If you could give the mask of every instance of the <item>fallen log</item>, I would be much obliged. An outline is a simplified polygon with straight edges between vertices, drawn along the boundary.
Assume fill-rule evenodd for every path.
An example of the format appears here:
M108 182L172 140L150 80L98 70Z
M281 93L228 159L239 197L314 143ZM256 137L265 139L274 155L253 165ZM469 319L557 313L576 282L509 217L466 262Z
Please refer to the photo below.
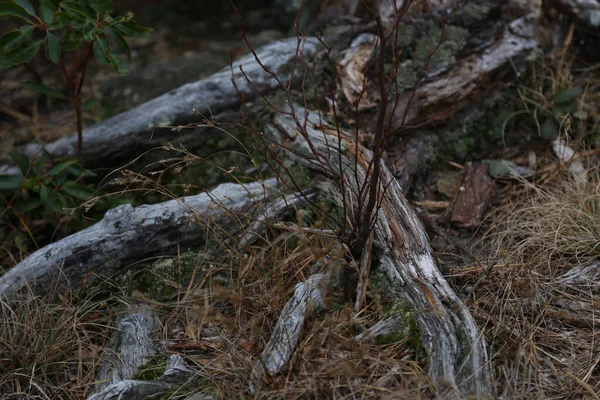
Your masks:
M143 149L151 148L171 140L184 145L198 142L198 134L181 134L168 127L196 122L200 119L198 113L212 119L216 115L224 113L226 122L230 122L231 111L241 104L240 93L246 101L256 96L256 91L267 92L278 87L278 83L259 66L253 55L249 54L217 73L197 82L184 85L128 111L114 116L88 127L83 133L83 149L82 158L88 167L103 165L108 161L123 158L130 155L139 155ZM297 54L298 39L294 37L269 44L256 50L261 60L284 80L289 78L290 71L289 64ZM77 156L77 135L75 133L42 146L55 158ZM303 40L300 51L303 56L310 56L318 51L318 39L309 37ZM30 157L41 152L42 144L31 143L16 149ZM0 166L0 174L19 175L19 170L14 165L8 164ZM240 68L252 79L253 87L246 82ZM232 72L236 80L237 90L232 81Z
M54 276L59 277L61 287L68 285L76 288L86 276L96 274L104 276L114 276L137 261L162 254L176 254L178 246L183 249L200 247L208 238L210 227L217 225L231 237L243 232L243 245L251 242L266 226L261 221L280 216L299 203L294 195L281 195L275 187L276 181L272 179L266 181L243 184L226 183L218 186L213 191L156 204L136 207L122 205L108 211L100 222L88 228L41 248L23 260L0 278L0 296L10 297L29 285L33 285L38 290L42 290Z

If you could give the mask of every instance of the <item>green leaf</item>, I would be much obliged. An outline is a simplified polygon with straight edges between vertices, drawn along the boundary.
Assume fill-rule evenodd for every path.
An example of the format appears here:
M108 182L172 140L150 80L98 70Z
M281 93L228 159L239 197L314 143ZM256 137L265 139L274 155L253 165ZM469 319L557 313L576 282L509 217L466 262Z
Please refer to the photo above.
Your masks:
M92 98L89 99L85 101L84 101L81 107L82 111L87 112L93 109L93 108L96 104L96 99Z
M110 62L109 55L109 46L106 40L101 38L97 38L94 42L93 49L95 57L99 60L101 64L106 65Z
M553 106L552 110L555 116L559 119L563 116L567 114L571 114L577 110L577 104L574 102L569 102L565 103L555 103Z
M56 64L59 62L61 50L60 44L57 38L51 33L47 33L46 37L44 41L45 53L46 57L54 63Z
M569 88L563 89L559 91L554 94L554 101L558 103L567 103L572 101L573 100L582 93L583 93L583 89L580 87L576 87L572 88Z
M96 35L98 28L95 22L91 21L87 21L84 26L82 31L84 39L88 42L92 41Z
M39 50L40 46L40 41L30 43L24 47L18 48L11 52L0 57L0 68L7 68L11 67L15 65L21 64L26 62L33 58Z
M9 175L0 175L0 190L14 190L18 188L20 188L19 187L23 181L23 177L19 176Z
M122 76L127 75L129 72L127 65L127 63L120 57L116 54L112 53L109 54L109 58L111 65L112 65L115 72Z
M18 29L7 32L0 37L0 52L10 51L11 49L8 47L16 43L18 44L22 36L21 30Z
M30 16L28 12L22 7L16 4L7 2L0 2L0 16L11 16L21 18L29 22Z
M93 197L94 192L93 189L87 186L77 184L73 181L67 181L62 187L65 192L72 196L82 200L88 200Z
M116 30L117 29L127 36L148 36L152 29L139 26L138 24L133 21L127 21L121 24L115 25Z
M111 28L108 28L103 30L106 34L112 38L125 52L126 53L128 58L132 57L131 56L129 45L120 32L115 29Z
M3 35L0 39L0 53L6 53L11 52L27 41L31 35L33 31L33 26L23 26L19 29L10 31Z
M62 11L54 12L54 18L52 25L48 29L61 29L62 27L71 25L72 26L80 22L85 21L78 17L74 17L67 13Z
M76 164L69 167L68 167L66 171L70 174L74 176L79 177L95 176L97 175L93 171L82 168L79 164Z
M42 185L40 189L40 198L44 206L51 211L59 213L65 213L65 210L63 210L63 203L60 198L57 192L47 186Z
M52 23L54 13L56 10L52 3L47 0L42 0L40 4L40 8L39 11L41 19L48 25Z
M573 117L577 119L584 120L588 118L589 116L588 112L581 110L583 111L578 111L574 113L573 112Z
M546 140L553 140L557 138L555 137L558 137L559 132L557 123L551 118L548 118L542 123L541 128L541 137Z
M27 175L30 168L30 162L29 158L22 154L15 151L12 151L10 154L12 159L16 162L22 174L25 176Z
M26 213L31 211L39 207L42 203L39 197L30 197L30 198L21 200L17 202L14 206L15 210L21 213Z
M21 82L20 85L30 90L52 97L61 99L65 99L67 97L63 93L55 89L51 88L47 86L42 83L33 81L29 81L25 82Z
M113 10L113 1L111 0L89 0L89 3L92 8L96 11L102 13L111 13Z
M34 16L35 16L35 12L33 7L29 1L27 0L12 0L12 2L18 5L24 9L29 15Z
M79 19L86 20L95 17L92 15L88 15L85 9L80 5L72 1L60 1L60 7L68 14Z
M69 40L64 40L62 45L62 49L65 51L75 51L79 49L81 47L82 41L81 39L73 39Z
M78 162L77 159L71 158L67 158L58 162L54 165L47 171L46 171L44 175L49 176L54 176L65 170L70 166Z
M34 191L39 191L39 188L40 180L37 176L32 178L28 178L23 180L22 184L22 188L27 190Z

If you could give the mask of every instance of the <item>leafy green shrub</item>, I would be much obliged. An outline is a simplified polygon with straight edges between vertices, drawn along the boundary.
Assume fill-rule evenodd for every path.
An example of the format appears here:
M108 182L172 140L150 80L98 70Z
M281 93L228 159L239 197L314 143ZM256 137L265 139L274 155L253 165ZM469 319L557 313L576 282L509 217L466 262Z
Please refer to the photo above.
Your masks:
M36 239L30 228L34 220L42 220L53 226L58 226L65 218L66 214L75 215L70 210L79 206L82 201L90 200L95 192L92 186L78 183L81 178L95 175L94 173L81 167L77 159L73 158L64 158L54 161L48 153L43 153L41 157L31 159L14 151L11 155L24 176L0 175L0 222L4 220L4 224L0 223L0 241L16 244L21 250L25 250L24 239L26 234L37 247ZM82 218L72 218L77 221Z
M90 58L93 54L102 65L110 64L115 72L125 76L128 72L127 64L113 49L114 43L130 57L130 50L125 37L132 36L146 36L151 30L135 24L132 13L113 18L110 14L113 9L113 0L41 0L37 15L29 0L13 0L9 2L0 2L0 16L16 17L27 24L6 33L0 37L0 68L7 68L27 62L35 56L43 46L45 57L52 62L60 65L63 76L68 88L68 96L72 103L76 113L78 134L78 155L82 153L82 104L80 96ZM22 86L46 95L63 99L68 97L61 91L47 86L40 82L23 82ZM70 52L72 56L71 73L64 57L64 52Z

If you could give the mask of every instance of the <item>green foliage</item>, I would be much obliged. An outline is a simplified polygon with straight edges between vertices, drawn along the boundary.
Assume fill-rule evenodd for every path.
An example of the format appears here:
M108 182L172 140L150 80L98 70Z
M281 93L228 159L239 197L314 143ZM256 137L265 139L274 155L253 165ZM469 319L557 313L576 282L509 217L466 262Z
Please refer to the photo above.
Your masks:
M64 158L54 161L47 152L40 157L32 160L21 154L14 152L11 155L24 176L0 175L0 217L5 221L7 225L0 225L0 242L11 242L18 244L28 235L31 240L36 243L35 239L30 229L31 222L37 220L44 220L54 226L58 226L68 213L85 201L92 199L94 191L92 186L79 183L80 178L96 175L94 173L81 167L76 158Z
M7 68L27 62L36 55L43 45L46 58L55 64L60 63L64 67L63 52L76 52L83 63L87 63L87 53L93 48L94 54L103 65L111 65L114 71L122 75L128 74L127 63L114 52L114 44L122 49L129 57L131 53L124 37L133 36L147 36L151 29L138 26L133 20L133 14L129 13L115 18L109 15L113 9L113 0L69 0L63 1L41 0L37 15L29 0L0 1L0 15L23 20L26 24L18 29L5 33L0 39L0 68ZM65 98L58 91L50 89L40 83L25 87L49 96ZM41 32L41 38L33 35L34 30ZM78 89L72 86L73 92Z

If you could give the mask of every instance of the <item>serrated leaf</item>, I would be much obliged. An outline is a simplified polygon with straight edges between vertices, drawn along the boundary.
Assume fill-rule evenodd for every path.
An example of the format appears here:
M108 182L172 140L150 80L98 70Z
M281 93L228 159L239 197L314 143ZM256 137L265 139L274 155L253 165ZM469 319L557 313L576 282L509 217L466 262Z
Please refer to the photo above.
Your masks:
M56 9L53 5L52 3L47 0L42 0L40 4L40 8L39 11L41 19L47 24L49 25L52 23L53 19L54 11L56 11Z
M46 171L44 175L49 176L54 176L65 170L70 166L78 162L76 159L70 158L65 159L61 160L54 165L47 171Z
M0 16L11 16L21 18L29 22L30 16L28 12L22 7L16 4L7 2L0 2Z
M13 150L10 154L12 159L15 161L21 172L25 177L27 175L30 168L30 162L28 158L24 155Z
M124 50L127 55L128 58L132 57L131 56L129 45L120 32L115 29L111 28L109 28L102 30L110 37Z
M94 41L93 48L94 54L95 56L101 64L106 65L110 62L109 55L109 47L108 42L104 39L98 38Z
M24 63L28 61L35 56L38 51L41 45L39 41L38 41L27 44L26 46L18 48L12 51L7 54L0 56L0 68L8 68L20 64Z
M20 188L19 187L23 181L23 177L11 175L0 175L0 190L14 190L18 188Z
M72 196L82 200L88 200L93 197L94 191L90 187L78 184L73 181L67 181L62 188L65 192Z
M35 12L33 7L29 1L27 0L12 0L12 2L18 5L24 9L29 15L34 16L35 16Z
M143 27L131 20L118 24L114 27L127 36L148 36L152 29Z
M60 44L57 38L53 34L48 32L44 41L45 53L46 57L51 61L56 64L58 63L60 58L61 50Z
M63 204L59 195L55 190L43 184L40 189L40 198L44 206L51 211L59 213L64 213Z
M47 86L42 83L33 81L29 81L25 82L21 82L20 85L30 90L52 97L61 99L65 99L67 97L63 93L55 89L51 88Z
M89 3L92 8L96 11L102 13L111 13L113 10L113 1L111 0L89 0Z
M39 207L42 203L40 198L36 197L29 197L31 198L21 200L14 204L14 206L13 206L15 210L21 213L26 213L31 211Z
M129 72L127 65L127 63L120 57L116 54L110 52L109 57L110 62L113 67L114 71L118 73L119 75L124 76L128 74Z
M583 89L580 87L575 87L573 88L569 88L563 89L559 91L554 94L554 101L558 103L566 103L570 102L582 93L583 93Z

